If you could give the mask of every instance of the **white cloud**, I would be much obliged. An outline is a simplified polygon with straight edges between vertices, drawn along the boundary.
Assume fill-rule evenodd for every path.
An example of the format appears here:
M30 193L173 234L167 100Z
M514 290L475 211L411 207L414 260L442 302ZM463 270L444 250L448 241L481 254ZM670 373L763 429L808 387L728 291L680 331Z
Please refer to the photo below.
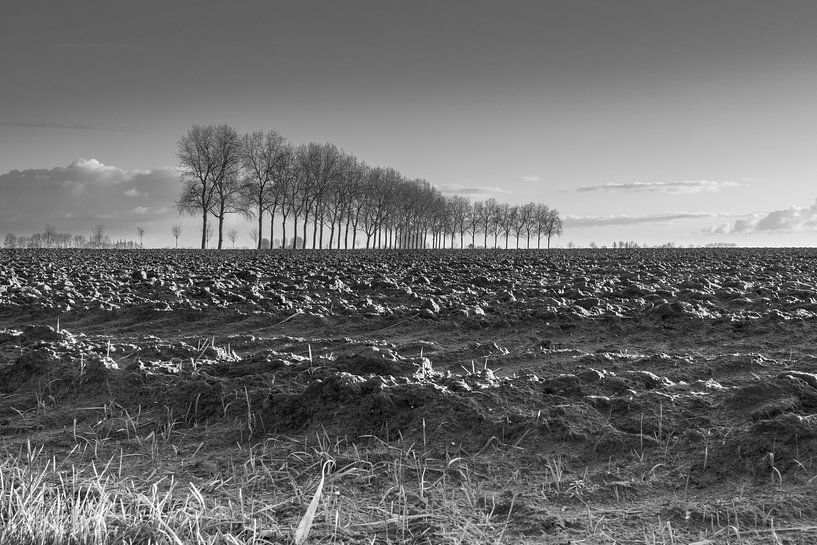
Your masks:
M501 193L508 193L510 192L499 187L477 186L466 186L459 184L445 184L443 185L436 186L441 193L448 194L471 195L481 195Z
M140 192L139 190L134 187L132 187L124 192L123 194L128 197L140 197L147 196L147 194L145 193Z
M600 185L587 186L583 186L576 188L576 192L655 192L684 193L717 192L729 188L737 187L741 185L739 182L727 181L718 181L699 180L695 181L646 182L620 183L612 183Z
M683 220L690 220L706 218L710 218L714 215L705 213L670 213L666 214L662 214L643 216L614 215L593 217L567 216L563 217L563 223L564 227L577 228L584 228L604 226L624 225L628 225L648 223L668 223Z
M114 218L125 234L132 232L131 222L144 221L145 214L158 219L166 215L169 221L177 221L178 217L173 207L181 186L176 169L128 170L106 164L96 159L79 159L66 166L44 169L14 170L0 175L0 233L28 234L41 231L46 224L53 223L62 232L86 233L97 223L108 223L107 229L113 236L116 226L109 222Z
M731 222L706 228L704 232L708 234L735 234L795 232L817 231L817 200L810 207L801 207L793 206L786 209L776 210L769 212L751 214L745 217L738 218Z

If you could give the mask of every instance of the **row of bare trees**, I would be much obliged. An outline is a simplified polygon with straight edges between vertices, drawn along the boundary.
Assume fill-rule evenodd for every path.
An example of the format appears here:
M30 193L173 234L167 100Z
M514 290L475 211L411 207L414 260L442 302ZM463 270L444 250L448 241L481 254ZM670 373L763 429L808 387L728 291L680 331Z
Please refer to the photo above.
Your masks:
M227 125L194 125L178 142L177 156L181 167L183 187L177 206L180 212L202 217L201 247L206 249L214 220L217 224L218 248L222 249L226 214L238 213L257 222L257 245L261 248L265 218L269 219L270 241L276 224L280 224L283 247L293 247L298 240L305 249L310 239L312 248L357 248L359 236L365 239L365 248L464 248L467 234L471 246L476 246L477 235L481 235L484 247L492 237L494 247L498 247L501 236L505 248L509 248L509 237L515 237L517 249L524 238L526 247L530 248L532 237L540 248L543 237L550 247L551 237L561 235L562 224L558 211L536 203L514 206L491 199L474 203L461 196L446 197L424 179L408 179L392 168L368 166L357 158L331 144L310 143L295 147L275 131L240 134ZM295 231L288 238L288 225Z

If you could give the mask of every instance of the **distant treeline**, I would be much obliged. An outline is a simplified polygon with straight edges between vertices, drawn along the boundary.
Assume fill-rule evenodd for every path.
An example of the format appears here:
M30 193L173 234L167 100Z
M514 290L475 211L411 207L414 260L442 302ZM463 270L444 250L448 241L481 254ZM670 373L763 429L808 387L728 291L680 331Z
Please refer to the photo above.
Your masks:
M276 224L280 224L282 246L306 248L310 237L312 248L356 248L359 236L365 239L365 248L465 248L466 243L509 247L509 238L515 238L515 247L540 247L544 238L550 247L551 237L562 234L562 223L558 211L543 204L510 205L491 199L475 202L460 196L446 196L424 179L408 179L393 168L370 166L332 144L309 143L295 147L275 131L239 134L228 125L194 125L178 142L177 156L182 170L183 189L176 205L180 212L201 217L201 247L206 249L209 239L218 231L217 248L222 248L224 240L224 219L235 212L258 222L253 235L260 250L264 237L263 228L266 217L269 221L270 241ZM294 225L293 234L287 235L287 225ZM215 230L210 219L218 223ZM311 237L306 233L311 225Z
M35 233L29 236L25 235L17 235L13 233L6 233L4 240L4 247L9 248L107 248L130 249L141 247L136 242L129 240L112 241L110 237L106 235L104 226L100 224L93 227L90 239L81 234L59 233L54 225L48 224L42 233Z

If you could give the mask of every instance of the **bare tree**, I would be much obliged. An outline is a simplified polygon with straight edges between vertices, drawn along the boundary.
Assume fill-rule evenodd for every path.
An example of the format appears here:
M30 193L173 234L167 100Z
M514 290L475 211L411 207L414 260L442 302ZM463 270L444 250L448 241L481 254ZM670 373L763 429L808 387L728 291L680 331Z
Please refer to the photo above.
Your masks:
M244 135L241 140L241 147L242 185L241 190L242 212L249 217L256 217L258 224L258 250L263 236L263 213L268 210L272 216L270 225L272 229L275 212L279 205L279 193L275 191L273 186L277 183L276 177L281 174L282 164L286 159L286 155L291 153L291 148L284 137L273 131L265 133L258 131Z
M44 232L42 236L42 242L45 247L51 247L56 245L57 241L57 230L54 224L47 224Z
M348 193L345 203L345 210L343 214L346 219L346 223L344 235L344 248L349 249L349 232L351 226L352 234L352 248L356 248L356 239L362 211L365 201L363 198L363 194L370 169L364 162L356 161L349 165L349 169L346 174L345 185Z
M489 198L485 203L486 210L485 211L486 216L485 223L487 227L493 235L494 241L494 248L497 248L498 244L498 235L501 230L501 225L503 220L504 208L495 198Z
M545 204L537 204L534 214L533 225L533 229L535 230L537 237L537 249L541 249L541 240L544 233L545 235L545 227L550 210Z
M547 247L550 248L550 245L552 236L561 236L563 227L562 221L557 210L551 208L548 212L544 225L544 231L547 237Z
M261 238L258 230L255 226L250 230L249 234L252 241L253 240L254 244L258 244Z
M459 232L460 244L460 249L464 249L464 234L466 231L466 225L470 212L470 201L466 198L455 194L449 201L449 216L451 223L451 227L452 235ZM453 238L452 240L452 249L453 247Z
M18 243L18 237L13 233L7 233L5 237L4 244L5 248L16 248Z
M235 243L238 236L238 231L234 228L228 232L228 239L231 241L233 250L235 247Z
M176 205L180 212L193 215L202 214L202 249L207 247L208 216L211 212L220 219L220 228L223 224L225 201L225 188L221 187L227 178L235 174L238 163L238 139L235 130L226 125L194 125L178 142L177 156L182 172L181 176L183 187L181 195ZM219 233L221 239L221 227Z
M330 187L329 196L327 200L328 220L330 229L328 249L333 249L335 234L337 231L337 247L340 248L342 218L346 212L357 188L356 180L360 165L358 159L351 154L341 153L335 173L335 180Z
M301 209L303 220L304 241L302 248L306 248L306 230L311 216L313 222L312 245L313 249L318 247L319 224L325 223L327 211L324 205L329 184L334 180L336 171L339 165L340 152L334 145L310 143L299 147L297 153Z
M223 227L226 214L241 212L240 194L242 187L240 178L241 150L241 142L235 130L223 124L217 134L218 149L224 169L224 175L218 178L215 183L215 202L211 212L218 221L218 238L217 249L223 249Z
M290 215L298 216L293 203L298 199L294 193L297 186L295 157L293 147L289 147L287 151L283 156L279 166L280 170L276 176L276 181L272 188L274 195L274 201L280 210L282 231L281 244L282 249L287 249L287 222ZM273 228L274 214L271 214L271 222L270 231L272 234ZM296 218L295 223L297 231L297 220ZM295 247L294 242L291 247Z
M93 227L92 234L91 242L93 246L99 248L103 245L105 237L105 228L103 224L98 224Z
M83 234L78 234L73 236L73 242L75 247L78 248L82 248L86 243L86 238Z
M140 226L136 228L139 240L140 247L144 248L143 247L143 236L145 232L144 228Z
M209 244L209 242L212 238L214 235L214 229L212 224L210 223L209 222L205 228L204 235L205 242ZM205 244L205 249L207 246L207 244Z
M496 220L500 231L504 234L505 242L505 248L507 251L510 231L511 231L515 222L515 208L506 203L503 203L498 205Z
M178 248L178 240L182 231L182 227L180 223L176 223L171 226L171 233L175 240L175 247Z

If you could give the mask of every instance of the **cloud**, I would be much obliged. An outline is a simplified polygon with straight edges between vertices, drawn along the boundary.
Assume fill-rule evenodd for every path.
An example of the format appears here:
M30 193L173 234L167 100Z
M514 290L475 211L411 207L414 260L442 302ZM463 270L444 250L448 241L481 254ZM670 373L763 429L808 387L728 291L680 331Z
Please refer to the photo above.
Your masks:
M741 184L737 182L727 181L717 181L700 180L696 181L647 182L621 183L612 183L600 185L587 186L583 186L576 188L576 192L655 192L682 193L718 192L724 189L740 186Z
M532 175L516 177L514 180L517 181L529 183L542 181L541 180L541 178L539 174L534 174Z
M147 196L147 194L145 193L140 192L139 190L134 187L132 187L124 192L123 195L127 196L128 197L140 197Z
M776 210L770 212L750 214L744 217L740 217L729 223L708 227L703 232L707 234L740 234L763 233L780 233L817 231L817 199L810 207L801 207L793 206L786 209Z
M498 187L478 186L465 186L458 184L445 184L437 186L437 188L441 193L448 194L471 195L481 195L501 193L509 193L509 191Z
M135 221L144 222L146 217L157 218L164 215L171 219L177 217L173 204L178 197L180 186L178 172L173 167L145 170L128 170L105 164L96 159L79 159L68 165L45 169L13 170L0 175L0 233L30 234L41 231L46 224L54 224L61 232L88 233L95 223L105 223L108 231L113 236L118 225L129 237Z
M648 223L667 223L682 220L690 220L706 218L711 218L714 214L702 213L670 213L645 216L614 215L593 217L567 216L563 218L563 223L564 227L579 228L584 228L604 226L629 225Z

